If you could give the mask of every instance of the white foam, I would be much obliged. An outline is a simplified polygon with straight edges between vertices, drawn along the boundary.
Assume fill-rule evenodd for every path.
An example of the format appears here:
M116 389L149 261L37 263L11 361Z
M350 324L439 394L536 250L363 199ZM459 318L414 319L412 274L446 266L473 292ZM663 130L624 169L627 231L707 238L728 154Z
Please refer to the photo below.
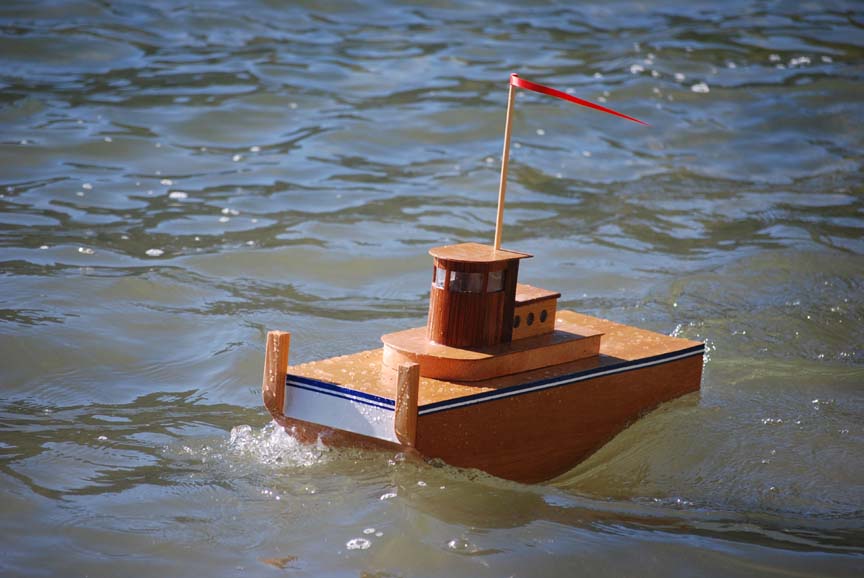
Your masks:
M371 543L368 539L362 538L353 538L346 543L346 547L350 550L365 550L371 547Z
M288 465L308 467L320 463L324 460L328 450L323 444L305 445L292 436L282 427L275 422L271 423L256 431L250 425L242 425L236 426L231 430L228 445L229 450L235 455L250 458L261 463L273 465Z

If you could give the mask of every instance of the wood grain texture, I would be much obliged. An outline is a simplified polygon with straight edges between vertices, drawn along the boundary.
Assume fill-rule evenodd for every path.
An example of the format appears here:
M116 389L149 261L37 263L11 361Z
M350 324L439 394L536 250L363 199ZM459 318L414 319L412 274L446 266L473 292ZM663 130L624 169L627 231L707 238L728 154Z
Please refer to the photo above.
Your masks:
M428 341L423 327L381 336L384 343L383 364L396 369L401 363L419 363L421 376L434 379L476 382L596 356L599 351L602 334L562 321L559 330L505 344L476 348L453 347Z
M526 305L538 301L550 299L557 299L561 297L560 293L533 286L528 284L518 283L516 288L515 299L517 306Z
M470 347L490 345L500 343L502 338L502 326L506 294L501 291L493 293L478 293L456 292L431 285L429 316L425 333L427 340L455 347Z
M417 427L416 449L424 455L439 458L452 465L479 469L496 476L525 483L542 482L564 473L589 456L640 416L663 402L699 389L702 367L702 356L698 355L664 364L588 380L569 385L420 416Z
M541 379L547 379L589 369L597 369L618 364L621 360L630 361L675 352L699 345L699 342L667 335L618 323L608 320L565 310L558 312L557 320L579 326L586 331L603 333L600 349L600 355L571 362L541 368L524 373L481 382L464 382L432 379L420 376L420 406L494 390ZM319 380L342 384L362 392L395 400L395 371L396 363L392 368L382 364L384 350L380 348L291 366L288 371L293 374ZM483 351L475 354L482 357ZM422 332L422 327L414 330Z
M475 243L466 243L430 249L435 268L446 271L444 284L440 287L433 282L431 286L426 336L428 340L454 347L480 347L509 342L512 338L514 304L518 279L519 260L531 255L502 250ZM457 275L473 274L482 276L482 292L466 292L455 290L450 279L451 273ZM489 272L503 271L502 287L501 291L487 292Z
M532 255L526 253L501 249L496 249L492 246L476 243L463 243L459 244L436 247L429 250L429 254L436 258L456 263L476 263L483 264L495 262L502 262L514 259L530 258Z
M545 297L521 303L517 301L514 313L513 333L512 337L513 341L553 332L555 328L555 323L557 312L557 297Z
M501 319L501 334L500 343L506 344L512 341L514 310L515 312L515 298L518 282L519 260L512 260L507 263L507 267L504 272L503 286L504 298L503 312Z
M262 383L262 392L264 404L271 414L282 414L284 410L285 385L288 365L290 345L290 333L283 331L270 331L267 335L263 376Z
M590 332L604 333L599 355L479 382L453 381L419 377L415 448L425 456L436 457L457 466L481 469L499 477L525 482L538 482L562 474L580 462L642 415L663 402L699 389L702 370L702 354L665 361L702 344L569 311L559 311L555 322L560 326L575 324ZM290 374L333 383L361 392L393 400L398 400L397 369L383 364L384 350L378 349L289 367ZM384 449L409 448L381 440L344 432L296 419L285 418L277 392L285 387L277 388L265 368L265 403L276 421L309 443L321 438L327 444ZM553 380L567 384L529 392L512 390L522 385ZM268 335L268 368L279 348L272 347ZM655 365L640 365L659 356L661 360ZM623 366L627 369L613 374L600 374ZM583 380L575 382L572 376L589 372ZM447 408L458 403L472 404Z
M509 86L508 99L506 111L504 138L499 188L494 241L494 248L499 249L501 245L503 232L503 223L508 169L509 165L511 133L512 133L512 120L516 90L512 81Z
M407 363L399 366L397 376L397 394L395 412L394 426L397 439L406 446L413 447L415 443L418 413L420 366L415 363Z

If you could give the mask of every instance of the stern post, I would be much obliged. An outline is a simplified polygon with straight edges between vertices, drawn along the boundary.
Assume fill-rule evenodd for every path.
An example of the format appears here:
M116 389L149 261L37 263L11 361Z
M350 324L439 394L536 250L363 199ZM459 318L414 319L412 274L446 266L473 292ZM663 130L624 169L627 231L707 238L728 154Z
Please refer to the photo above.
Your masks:
M404 445L412 448L415 447L418 413L420 365L416 363L404 363L399 366L397 380L397 393L394 424L394 429L397 439Z
M284 408L287 372L290 344L290 333L283 331L270 331L267 335L264 369L262 384L262 393L265 406L274 418L284 415Z

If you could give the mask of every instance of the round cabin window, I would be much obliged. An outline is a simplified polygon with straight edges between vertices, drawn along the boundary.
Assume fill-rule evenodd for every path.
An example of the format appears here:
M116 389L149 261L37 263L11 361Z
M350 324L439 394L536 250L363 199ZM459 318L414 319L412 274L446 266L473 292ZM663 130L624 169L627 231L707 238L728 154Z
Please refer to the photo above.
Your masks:
M526 318L526 322L528 326L529 326L533 325L534 319L534 312L529 312Z
M521 319L519 315L517 315L514 317L513 326L515 328L519 328L521 321Z
M548 317L548 313L545 309L541 311L540 316L540 321L541 323L545 323Z

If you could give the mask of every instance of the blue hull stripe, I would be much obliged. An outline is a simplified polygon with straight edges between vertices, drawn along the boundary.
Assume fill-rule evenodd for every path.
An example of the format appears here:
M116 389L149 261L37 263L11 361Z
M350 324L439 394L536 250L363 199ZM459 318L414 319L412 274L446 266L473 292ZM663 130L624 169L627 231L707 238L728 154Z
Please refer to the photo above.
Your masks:
M417 414L425 415L499 399L540 391L600 377L644 368L704 354L705 346L701 344L690 348L634 361L626 361L616 364L586 370L572 374L509 387L465 397L428 404L420 407ZM294 375L287 375L286 386L299 388L395 412L395 400L369 394L330 383Z
M520 395L567 385L581 381L634 370L661 364L697 355L702 355L704 351L704 343L690 348L639 360L627 361L617 364L586 370L572 374L539 381L526 384L522 384L452 400L447 400L425 405L419 408L418 415L425 415L508 397Z
M395 411L395 401L393 400L343 387L330 383L299 376L289 374L286 378L286 385L328 395L387 410Z

